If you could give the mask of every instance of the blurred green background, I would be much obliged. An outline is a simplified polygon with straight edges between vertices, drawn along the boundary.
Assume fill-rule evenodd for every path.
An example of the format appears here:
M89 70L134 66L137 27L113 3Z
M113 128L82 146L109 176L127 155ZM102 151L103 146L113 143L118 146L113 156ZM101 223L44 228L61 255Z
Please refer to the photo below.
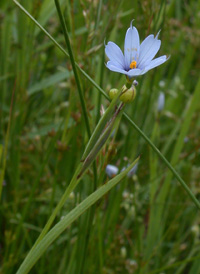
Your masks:
M3 185L0 209L0 266L0 273L15 273L42 230L52 210L58 202L70 181L79 162L88 140L75 80L70 61L56 45L12 1L1 0L0 9L0 178ZM108 180L105 170L106 164L112 164L121 169L131 163L139 153L141 157L136 173L122 182L95 205L93 218L86 213L69 227L48 249L34 267L31 273L86 273L90 274L97 273L109 274L116 273L173 273L195 274L200 273L200 220L198 211L193 203L165 165L126 120L122 118L118 130L103 149L97 160L97 186L104 185ZM200 1L183 1L179 0L159 1L78 1L60 0L70 37L75 60L106 93L112 88L121 88L125 81L125 76L108 70L105 65L104 42L113 41L123 49L124 37L132 19L139 32L141 41L149 34L155 34L161 29L160 38L162 42L158 56L166 54L172 56L166 63L138 78L137 95L135 101L126 106L126 111L132 119L152 141L175 168L188 185L197 198L200 198L200 116L200 82L199 78L200 64ZM67 51L60 23L53 0L25 0L19 2L52 36ZM83 75L79 73L92 132L100 117L100 107L102 103L105 108L110 104ZM92 169L90 169L70 197L57 218L56 222L93 191L94 178ZM162 110L158 112L158 99L161 92L165 94L165 104Z

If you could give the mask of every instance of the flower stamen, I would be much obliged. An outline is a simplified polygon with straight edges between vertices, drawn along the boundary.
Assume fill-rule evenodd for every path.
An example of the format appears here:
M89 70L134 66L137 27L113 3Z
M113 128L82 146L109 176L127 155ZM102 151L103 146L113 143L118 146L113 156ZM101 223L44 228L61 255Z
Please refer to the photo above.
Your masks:
M134 60L133 60L130 65L130 69L136 68L137 62Z

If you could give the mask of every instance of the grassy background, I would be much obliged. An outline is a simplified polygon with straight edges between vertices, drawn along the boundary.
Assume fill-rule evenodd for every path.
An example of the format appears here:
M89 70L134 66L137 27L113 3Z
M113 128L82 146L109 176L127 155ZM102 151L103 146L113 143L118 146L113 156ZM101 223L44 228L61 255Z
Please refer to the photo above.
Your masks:
M5 0L0 3L0 155L1 180L3 185L0 209L1 213L0 257L2 273L15 273L42 230L50 214L68 185L80 160L88 139L75 80L70 61L49 39L14 3ZM108 181L105 171L106 164L116 164L120 169L135 159L137 155L141 154L137 173L131 178L124 180L98 203L92 211L83 215L75 222L49 247L47 251L34 267L32 273L154 273L184 273L195 274L200 273L199 214L195 206L164 164L131 126L123 118L115 135L104 148L97 160L97 186L101 185ZM199 112L200 108L199 54L200 46L199 17L200 1L75 1L61 1L75 58L81 68L89 74L95 82L108 92L110 88L120 88L125 82L124 76L110 71L105 67L104 42L113 41L123 48L125 33L132 19L140 34L141 40L151 33L155 34L161 29L160 36L162 43L159 55L168 54L172 57L163 65L138 78L137 96L134 102L126 106L126 111L134 121L162 152L186 182L198 199L200 195L200 146L199 142L200 128ZM19 1L30 13L54 38L61 46L66 47L58 16L53 0L29 1ZM109 103L87 79L79 74L84 95L90 126L93 131L100 116L100 103L106 108ZM90 169L70 197L57 218L56 222L93 191L94 180L93 169ZM157 105L159 92L164 92L166 100L164 109L158 114Z

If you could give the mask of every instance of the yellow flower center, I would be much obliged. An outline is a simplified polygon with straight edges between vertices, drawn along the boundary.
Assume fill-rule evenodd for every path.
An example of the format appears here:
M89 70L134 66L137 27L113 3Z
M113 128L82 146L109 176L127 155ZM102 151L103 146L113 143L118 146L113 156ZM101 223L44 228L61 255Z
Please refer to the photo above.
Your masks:
M130 65L130 69L136 68L137 62L134 60L133 60Z

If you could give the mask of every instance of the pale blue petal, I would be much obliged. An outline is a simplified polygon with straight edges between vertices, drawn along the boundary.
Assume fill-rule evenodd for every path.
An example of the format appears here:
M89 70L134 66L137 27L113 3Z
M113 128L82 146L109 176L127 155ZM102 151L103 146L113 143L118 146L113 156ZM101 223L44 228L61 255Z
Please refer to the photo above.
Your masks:
M125 63L125 67L127 71L130 67L130 63L134 60L137 61L139 57L140 43L139 36L138 32L136 28L131 26L127 31L126 33L124 47Z
M142 69L143 68L152 60L157 53L160 48L161 44L161 41L157 39L157 37L156 35L155 39L153 35L149 35L142 43L140 47L140 53L139 58L138 67Z
M149 45L150 46L153 44L154 40L154 35L150 34L152 35L150 35L147 37L145 39L141 44L140 47L140 52L138 64L141 62L144 57L146 53L149 49Z
M120 67L115 66L117 65L111 61L108 61L106 65L108 69L112 70L110 71L118 72L124 74L126 74L127 76L127 71L124 70L119 68Z
M150 63L146 66L145 67L145 71L147 71L156 67L162 64L168 60L168 59L166 55L159 57L149 62Z
M127 74L129 77L138 76L143 74L143 70L139 69L133 69L129 70Z
M116 44L112 42L108 42L108 43L105 48L105 52L110 61L111 61L116 64L116 66L122 69L126 68L125 67L125 63L124 56L121 50Z

